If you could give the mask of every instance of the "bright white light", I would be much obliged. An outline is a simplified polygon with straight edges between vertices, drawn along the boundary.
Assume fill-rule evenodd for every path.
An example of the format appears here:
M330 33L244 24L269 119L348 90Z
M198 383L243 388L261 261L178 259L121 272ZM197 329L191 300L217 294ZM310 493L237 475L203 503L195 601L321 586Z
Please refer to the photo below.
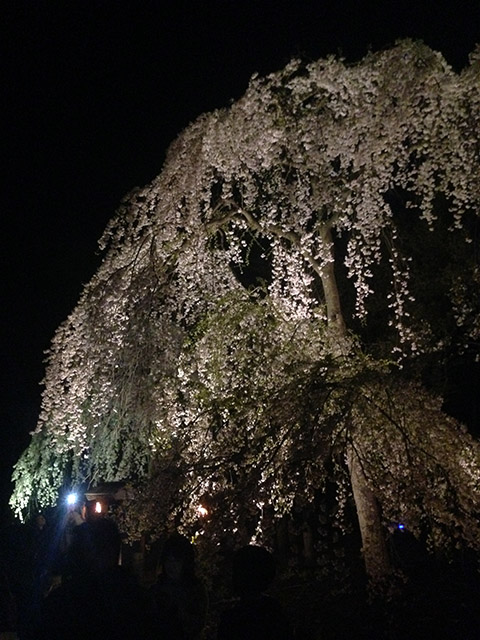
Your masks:
M197 513L202 517L204 517L208 515L208 511L204 506L200 505L199 505L197 509Z
M98 500L95 505L95 512L97 513L101 513L102 511L102 506L100 502Z
M73 493L69 493L67 497L67 503L68 505L72 505L76 504L77 500L77 494Z

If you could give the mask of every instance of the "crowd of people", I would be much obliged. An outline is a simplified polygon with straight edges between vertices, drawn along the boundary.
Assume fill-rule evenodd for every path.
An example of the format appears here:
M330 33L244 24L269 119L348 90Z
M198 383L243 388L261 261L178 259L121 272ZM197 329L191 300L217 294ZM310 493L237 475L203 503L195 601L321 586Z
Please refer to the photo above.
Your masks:
M121 536L115 521L107 516L84 520L73 511L60 533L47 536L48 529L44 516L37 516L29 545L33 569L27 576L31 584L20 594L12 583L9 567L0 567L0 640L164 640L197 640L215 637L219 640L294 639L293 630L280 604L266 593L275 576L275 564L272 554L264 548L251 545L237 549L232 559L232 598L221 611L214 629L210 627L207 632L210 596L201 577L197 575L194 544L177 533L164 541L159 572L153 584L148 587L142 586L131 571L121 564Z

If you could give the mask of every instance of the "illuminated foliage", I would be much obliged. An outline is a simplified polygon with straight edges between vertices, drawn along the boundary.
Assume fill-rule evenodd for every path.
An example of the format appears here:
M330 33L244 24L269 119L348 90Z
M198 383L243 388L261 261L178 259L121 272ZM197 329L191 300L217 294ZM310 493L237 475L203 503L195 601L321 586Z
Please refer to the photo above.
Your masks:
M381 538L380 523L400 517L415 534L428 529L432 544L443 544L454 535L476 547L480 540L476 519L480 473L478 444L442 411L438 401L409 377L429 353L440 359L447 349L478 347L477 303L466 294L478 279L474 241L480 201L480 75L478 54L461 74L455 73L440 55L420 43L406 41L351 66L334 57L304 65L297 61L265 78L253 77L244 96L226 109L201 116L172 143L162 172L151 184L128 195L100 241L106 257L72 314L57 332L50 351L41 416L30 447L16 466L12 506L21 514L32 499L51 504L67 473L73 483L124 480L141 489L123 523L133 536L141 530L161 531L171 520L197 527L201 500L218 530L263 536L272 517L289 512L296 497L311 498L324 486L328 467L338 485L339 505L345 504L352 483L358 512L378 514L369 531L361 526L368 571L374 574L372 538ZM430 288L437 244L450 258ZM438 291L442 314L432 308L430 290Z

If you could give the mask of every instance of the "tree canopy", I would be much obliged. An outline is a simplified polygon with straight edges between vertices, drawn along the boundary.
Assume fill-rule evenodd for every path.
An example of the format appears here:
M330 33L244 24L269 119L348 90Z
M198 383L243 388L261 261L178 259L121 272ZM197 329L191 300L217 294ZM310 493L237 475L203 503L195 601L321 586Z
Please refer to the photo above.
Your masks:
M478 284L478 220L480 200L480 59L477 50L462 73L453 72L441 55L419 42L402 41L353 65L334 57L307 64L297 60L265 78L253 76L244 96L229 107L198 117L171 145L162 172L151 184L128 195L102 236L103 262L68 319L57 329L48 357L41 414L30 445L15 467L12 506L19 515L35 505L53 504L64 484L122 480L140 488L127 528L160 531L173 516L186 527L198 520L197 507L207 500L219 529L263 536L269 518L289 512L296 499L309 500L333 477L341 506L358 482L380 506L380 521L402 520L415 534L427 529L433 545L457 539L479 547L480 447L461 425L442 411L441 399L422 385L419 372L460 349L474 353L479 344L478 299L470 294Z

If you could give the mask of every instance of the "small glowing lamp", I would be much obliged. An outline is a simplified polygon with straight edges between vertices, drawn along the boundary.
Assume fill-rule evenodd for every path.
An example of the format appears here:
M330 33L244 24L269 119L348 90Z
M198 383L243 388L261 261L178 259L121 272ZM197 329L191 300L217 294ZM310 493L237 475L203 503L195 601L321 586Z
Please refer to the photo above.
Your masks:
M97 513L101 513L102 511L102 506L101 502L97 501L95 505L95 512Z
M197 513L198 513L200 517L204 517L208 515L208 511L203 505L199 505L197 509Z
M70 506L72 506L76 504L77 500L77 494L75 493L71 493L67 495L67 504Z
M397 527L399 530L403 530L405 529L405 525L403 523L399 523L397 526Z

